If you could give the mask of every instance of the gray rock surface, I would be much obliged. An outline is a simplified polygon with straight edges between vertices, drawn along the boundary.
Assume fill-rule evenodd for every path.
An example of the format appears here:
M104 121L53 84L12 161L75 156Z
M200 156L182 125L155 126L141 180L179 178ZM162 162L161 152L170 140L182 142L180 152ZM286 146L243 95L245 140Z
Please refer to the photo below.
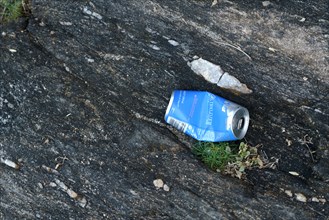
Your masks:
M212 7L209 1L177 1L161 0L133 1L55 1L33 0L31 17L25 22L1 25L0 49L0 157L19 165L20 169L14 169L4 163L0 163L0 219L326 219L329 214L329 136L329 99L329 75L328 30L329 18L327 1L272 1L265 3L250 1L220 1ZM191 153L190 148L194 141L164 124L163 116L171 93L174 89L206 90L248 107L251 115L251 124L245 140L254 145L262 143L262 150L269 158L278 159L277 170L265 169L249 171L244 181L210 171ZM195 55L216 64L248 86L254 92L245 96L221 89L193 72L187 64ZM170 189L156 188L152 182L160 178ZM290 175L296 171L300 176Z

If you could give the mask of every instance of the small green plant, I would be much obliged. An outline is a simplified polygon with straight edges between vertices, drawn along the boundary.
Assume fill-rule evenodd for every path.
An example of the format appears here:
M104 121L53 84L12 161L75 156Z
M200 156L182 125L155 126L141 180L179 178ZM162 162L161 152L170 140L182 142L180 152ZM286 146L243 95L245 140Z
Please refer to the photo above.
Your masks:
M26 10L27 9L23 7L26 5L26 1L22 0L0 0L0 23L4 22L8 22L14 20L24 15Z
M240 178L244 176L246 169L251 169L255 167L261 168L268 167L274 168L273 162L269 163L267 159L261 157L258 153L258 146L254 147L242 142L238 145L234 143L222 142L217 143L207 142L198 142L193 146L192 151L195 155L199 157L210 169L227 174Z
M227 142L214 143L210 142L199 142L194 145L194 146L192 150L194 154L195 154L209 167L213 170L218 170L223 171L223 170L228 163L236 161L235 160L235 155L232 151L231 148Z

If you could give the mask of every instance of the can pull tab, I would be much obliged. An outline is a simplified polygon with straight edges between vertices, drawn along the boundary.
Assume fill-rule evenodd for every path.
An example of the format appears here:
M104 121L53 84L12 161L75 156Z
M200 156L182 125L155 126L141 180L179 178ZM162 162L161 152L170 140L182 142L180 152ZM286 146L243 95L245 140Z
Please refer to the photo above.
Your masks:
M244 118L240 118L238 122L237 129L239 129L239 130L243 128L244 127L245 119Z

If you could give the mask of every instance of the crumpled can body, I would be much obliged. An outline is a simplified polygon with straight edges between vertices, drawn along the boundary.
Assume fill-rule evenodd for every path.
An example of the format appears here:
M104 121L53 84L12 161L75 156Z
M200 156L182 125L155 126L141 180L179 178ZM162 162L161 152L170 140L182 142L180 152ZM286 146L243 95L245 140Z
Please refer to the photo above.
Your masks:
M237 104L208 92L204 91L175 90L172 94L165 115L165 121L186 134L200 141L218 142L225 141L229 141L241 139L245 136L249 125L249 113L247 109Z

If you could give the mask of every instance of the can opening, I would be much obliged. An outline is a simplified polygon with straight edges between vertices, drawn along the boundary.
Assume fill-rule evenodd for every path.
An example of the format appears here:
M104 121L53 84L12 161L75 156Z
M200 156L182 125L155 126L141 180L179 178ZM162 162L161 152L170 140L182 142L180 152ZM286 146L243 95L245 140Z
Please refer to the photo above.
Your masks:
M244 118L240 118L238 122L237 129L239 129L239 130L243 128L244 126L245 119Z
M249 124L249 113L247 109L242 107L240 107L235 113L232 120L232 130L234 135L236 139L242 139L245 135L247 131Z

